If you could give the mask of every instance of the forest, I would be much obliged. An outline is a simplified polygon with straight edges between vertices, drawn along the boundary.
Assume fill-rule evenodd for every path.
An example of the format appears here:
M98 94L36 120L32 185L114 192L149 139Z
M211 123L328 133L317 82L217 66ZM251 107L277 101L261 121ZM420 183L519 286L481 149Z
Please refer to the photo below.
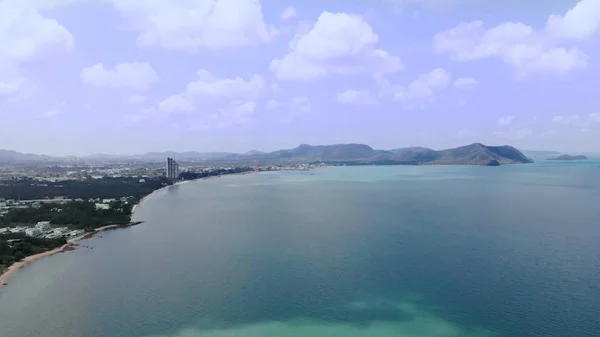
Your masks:
M128 177L121 177L117 178L107 177L99 179L69 180L54 182L43 182L29 178L5 180L0 181L0 198L18 200L28 200L51 199L57 197L63 197L69 199L81 198L86 200L92 198L118 198L132 196L140 198L150 193L155 190L173 183L164 177L144 178L140 183L140 178Z
M23 208L13 208L9 210L7 214L0 218L0 227L14 226L22 224L29 225L42 221L50 221L52 225L65 225L71 229L83 229L87 231L110 224L125 224L129 222L132 208L140 199L133 197L123 201L117 199L109 204L110 209L96 209L94 202L86 201L70 201L63 204L47 203L42 204L37 208L33 207Z

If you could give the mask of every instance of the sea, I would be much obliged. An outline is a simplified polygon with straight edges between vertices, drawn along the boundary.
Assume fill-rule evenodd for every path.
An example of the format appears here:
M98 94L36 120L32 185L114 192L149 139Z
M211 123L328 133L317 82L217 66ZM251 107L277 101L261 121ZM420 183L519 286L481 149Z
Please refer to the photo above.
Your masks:
M135 227L108 231L82 242L80 248L36 261L11 278L7 286L0 288L0 337L289 337L311 336L352 337L600 337L600 159L581 162L551 162L493 167L451 166L387 166L329 167L306 171L282 171L226 176L173 186L157 192L140 205L133 219L145 222Z

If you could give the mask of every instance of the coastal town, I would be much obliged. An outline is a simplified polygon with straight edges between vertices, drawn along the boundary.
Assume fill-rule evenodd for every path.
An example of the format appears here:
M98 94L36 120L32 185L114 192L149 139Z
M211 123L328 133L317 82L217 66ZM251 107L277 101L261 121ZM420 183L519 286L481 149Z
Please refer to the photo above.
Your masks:
M56 162L40 161L0 164L0 285L6 284L10 273L41 257L73 249L81 239L88 238L103 230L140 224L131 220L138 204L154 191L180 182L238 173L289 170L308 170L322 165L305 163L273 165L211 165L204 163L185 162L179 163L171 157L161 161L134 161L126 162L110 160L84 162L67 160Z

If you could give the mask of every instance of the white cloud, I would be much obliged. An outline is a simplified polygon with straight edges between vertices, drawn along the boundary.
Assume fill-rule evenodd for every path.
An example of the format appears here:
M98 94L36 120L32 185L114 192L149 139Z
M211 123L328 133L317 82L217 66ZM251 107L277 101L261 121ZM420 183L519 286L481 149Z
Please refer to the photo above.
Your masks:
M2 0L0 6L0 97L6 97L10 99L18 100L31 97L35 93L37 85L29 79L23 77L21 69L26 64L45 62L55 56L73 51L74 39L71 33L54 19L48 18L39 13L37 8L26 2L15 0Z
M548 34L557 38L574 39L583 40L592 37L600 32L600 1L596 0L582 0L564 15L559 14L551 16L548 20L546 28Z
M244 126L248 124L255 113L256 107L256 103L251 101L234 101L225 107L219 110L219 117L221 117L219 123L221 127L229 127L233 125L237 125Z
M386 51L376 48L378 37L370 26L361 16L352 14L323 12L314 24L308 31L299 33L289 44L289 53L282 58L274 59L269 66L279 80L289 80L310 81L330 75L346 75L364 72L389 73L401 71L404 67L399 57L389 55Z
M294 7L288 7L281 13L280 18L283 20L292 19L290 18L296 17L296 11Z
M121 0L110 0L115 8L126 21L129 29L139 33L137 44L142 47L160 47L168 50L185 51L193 52L203 48L216 50L221 49L233 48L270 42L276 33L275 29L266 25L263 19L261 3L257 0L207 0L203 1Z
M250 79L246 80L240 77L219 79L209 72L205 70L201 70L197 72L198 80L188 83L185 94L188 96L194 96L224 99L244 98L245 99L256 99L265 89L265 81L260 75L253 75Z
M277 82L275 82L273 81L270 85L271 91L274 93L280 93L281 91L281 89Z
M472 78L458 78L453 82L454 87L461 89L471 89L475 88L478 84L479 83L476 79Z
M435 95L436 91L441 90L447 87L451 81L451 74L441 68L436 68L430 72L421 75L407 86L396 86L393 100L405 102L407 107L411 108L416 106L423 107L423 102L431 102L435 101Z
M144 90L148 88L159 81L159 79L154 69L147 62L134 62L130 63L120 63L116 65L114 69L106 69L103 63L98 63L92 66L84 68L81 72L80 77L83 82L98 87L104 87L123 88L139 90Z
M336 94L336 100L340 103L346 105L368 106L377 105L378 101L376 97L368 90L346 90L348 91L341 92Z
M439 53L449 54L451 59L458 61L468 61L496 57L513 68L518 79L524 79L533 74L542 73L558 75L587 67L589 58L585 53L577 48L560 46L556 40L543 31L539 32L527 25L517 22L506 22L490 29L485 29L482 20L461 24L454 28L436 34L433 40L434 52ZM555 20L551 18L549 22Z
M36 92L38 87L36 83L26 78L19 76L7 76L3 78L0 73L0 98L6 98L12 101L16 101L29 98L33 96Z
M589 117L591 121L598 122L600 122L600 112L598 113L591 113Z
M515 118L514 116L503 116L498 119L498 125L502 126L506 126L511 125Z
M265 91L265 81L261 76L255 75L247 80L240 77L230 78L219 78L203 68L196 73L197 80L190 82L182 93L173 95L159 103L157 110L168 114L175 113L205 112L196 118L193 129L197 131L215 126L222 127L229 127L233 125L246 125L249 119L253 117L256 107L255 100ZM206 111L218 111L215 113L206 113ZM197 108L202 104L202 112Z
M307 97L294 97L286 104L285 104L288 108L294 112L307 113L311 111L312 109L312 105L310 101Z
M130 104L137 104L146 102L147 99L146 96L135 94L137 95L133 95L128 98L127 101Z
M275 100L269 100L267 104L268 109L274 109L278 107L280 103Z
M186 113L192 113L195 109L195 105L186 97L182 95L173 95L159 103L159 110L169 113L175 113L179 112Z
M5 0L0 3L0 46L0 63L7 62L15 64L43 60L49 56L59 53L69 52L73 49L74 43L74 38L68 30L54 19L48 18L41 15L34 6L28 6L21 1L13 0Z

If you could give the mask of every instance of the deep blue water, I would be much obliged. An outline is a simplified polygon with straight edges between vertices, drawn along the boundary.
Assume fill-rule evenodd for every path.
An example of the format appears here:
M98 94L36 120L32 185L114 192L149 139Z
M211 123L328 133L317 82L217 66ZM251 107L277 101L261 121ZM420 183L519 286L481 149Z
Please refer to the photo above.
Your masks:
M348 167L326 168L308 172L278 172L222 177L172 187L155 194L140 206L135 218L146 222L136 227L111 231L81 243L90 247L46 258L27 267L0 290L0 336L6 337L55 336L62 337L255 336L349 336L448 337L491 336L596 337L600 335L600 161L489 167Z

